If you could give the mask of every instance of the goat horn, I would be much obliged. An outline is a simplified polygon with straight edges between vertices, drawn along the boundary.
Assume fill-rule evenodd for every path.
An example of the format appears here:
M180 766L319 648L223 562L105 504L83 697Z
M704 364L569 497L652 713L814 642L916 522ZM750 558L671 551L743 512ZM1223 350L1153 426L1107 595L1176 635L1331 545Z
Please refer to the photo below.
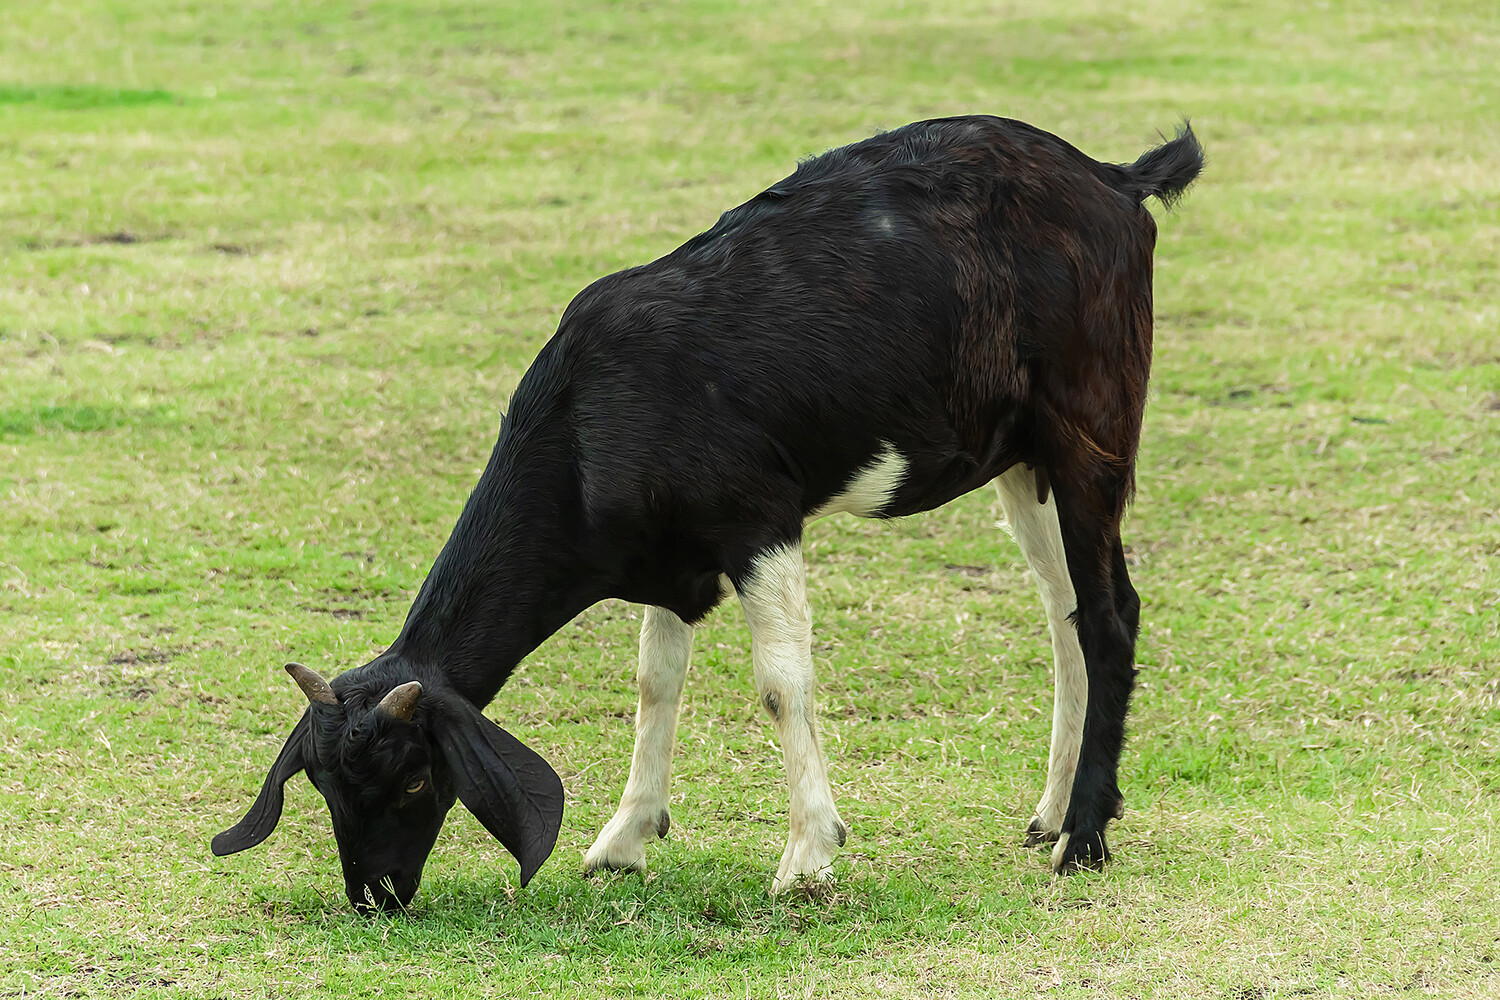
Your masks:
M334 705L340 704L328 681L315 671L299 663L286 663L285 668L311 703Z
M422 690L420 682L410 681L397 686L385 695L376 708L376 713L405 722L410 722Z

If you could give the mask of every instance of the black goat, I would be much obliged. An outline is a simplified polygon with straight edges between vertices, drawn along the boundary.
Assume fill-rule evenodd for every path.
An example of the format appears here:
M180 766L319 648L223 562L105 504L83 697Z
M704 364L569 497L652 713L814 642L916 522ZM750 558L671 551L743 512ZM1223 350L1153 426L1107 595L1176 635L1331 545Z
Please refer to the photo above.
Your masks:
M1116 773L1131 689L1139 604L1121 550L1120 521L1131 492L1151 355L1154 222L1143 200L1174 201L1202 169L1202 151L1189 128L1128 166L1098 163L1056 137L1014 120L971 116L918 123L816 157L661 260L602 278L578 295L516 390L488 465L389 650L329 683L304 667L289 666L310 700L247 816L212 842L219 856L257 845L277 824L286 779L303 769L329 803L351 902L393 908L409 902L445 814L459 797L520 862L523 885L551 852L562 820L562 784L549 765L481 715L521 659L584 608L610 597L648 605L641 637L636 751L620 806L584 859L587 868L643 868L645 842L667 832L670 757L694 624L734 589L749 621L755 682L784 750L790 790L790 835L772 889L826 873L847 831L835 808L814 721L810 623L799 544L806 521L838 510L883 519L932 509L991 480L1043 594L1055 647L1057 693L1048 781L1027 841L1056 841L1051 864L1060 872L1106 860L1105 826L1122 808Z

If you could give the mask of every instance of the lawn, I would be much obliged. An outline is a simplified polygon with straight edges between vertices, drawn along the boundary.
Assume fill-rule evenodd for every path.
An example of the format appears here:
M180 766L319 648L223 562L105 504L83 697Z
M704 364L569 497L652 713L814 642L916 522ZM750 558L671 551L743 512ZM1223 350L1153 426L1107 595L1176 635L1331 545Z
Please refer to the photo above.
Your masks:
M1233 997L1500 996L1500 12L1493 2L1083 2L572 3L20 0L0 16L0 996ZM487 457L507 396L574 293L600 275L662 255L817 152L914 119L991 112L1037 123L1103 160L1130 160L1189 115L1210 156L1207 172L1174 214L1159 211L1156 364L1127 544L1143 606L1138 689L1120 778L1127 802L1108 870L1060 879L1020 839L1043 784L1052 684L1043 609L988 490L896 523L830 518L806 539L824 741L849 843L822 898L769 897L787 819L780 753L753 691L743 616L727 603L698 630L676 754L672 836L651 850L651 875L582 879L581 855L612 811L629 766L638 608L607 602L581 615L530 657L488 713L550 760L565 781L569 806L555 855L524 890L511 859L461 807L448 820L411 913L368 920L348 910L324 802L296 778L280 829L258 850L216 860L207 842L242 815L305 701L279 667L294 658L333 676L388 645Z

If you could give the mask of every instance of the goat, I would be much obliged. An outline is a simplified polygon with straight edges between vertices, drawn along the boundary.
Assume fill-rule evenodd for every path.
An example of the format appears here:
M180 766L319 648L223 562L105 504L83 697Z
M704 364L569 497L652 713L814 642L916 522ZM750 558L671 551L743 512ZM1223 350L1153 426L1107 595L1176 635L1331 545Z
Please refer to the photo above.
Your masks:
M771 891L827 874L848 833L833 800L815 724L811 629L800 542L807 521L838 511L885 519L932 509L991 480L1041 592L1054 646L1056 702L1047 782L1026 842L1050 844L1056 872L1099 866L1109 857L1104 828L1123 808L1116 776L1131 688L1139 606L1122 551L1120 523L1131 494L1152 349L1154 220L1143 204L1150 195L1170 206L1202 170L1202 151L1189 126L1130 165L1098 163L1057 137L1015 120L981 116L923 121L817 156L662 259L601 278L578 294L515 391L489 462L391 646L371 662L328 681L300 665L287 666L310 701L245 818L212 841L218 856L264 841L280 818L285 780L302 769L328 801L351 904L392 909L409 903L444 817L459 798L519 861L523 886L552 851L562 821L563 785L549 764L482 715L521 659L582 610L607 597L643 604L635 751L620 805L585 856L585 869L644 869L646 842L667 835L670 760L694 625L733 590L750 625L754 682L783 750L790 793L790 833Z

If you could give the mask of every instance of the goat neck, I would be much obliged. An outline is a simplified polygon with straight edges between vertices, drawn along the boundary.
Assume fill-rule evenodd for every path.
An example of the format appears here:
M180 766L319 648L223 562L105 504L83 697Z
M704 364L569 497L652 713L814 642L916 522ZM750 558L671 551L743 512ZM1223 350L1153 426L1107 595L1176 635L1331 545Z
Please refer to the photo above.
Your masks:
M487 467L422 586L390 654L406 662L440 670L445 684L477 707L488 705L526 654L587 607L603 598L599 576L585 556L584 522L569 448L561 420L513 420L507 417Z

